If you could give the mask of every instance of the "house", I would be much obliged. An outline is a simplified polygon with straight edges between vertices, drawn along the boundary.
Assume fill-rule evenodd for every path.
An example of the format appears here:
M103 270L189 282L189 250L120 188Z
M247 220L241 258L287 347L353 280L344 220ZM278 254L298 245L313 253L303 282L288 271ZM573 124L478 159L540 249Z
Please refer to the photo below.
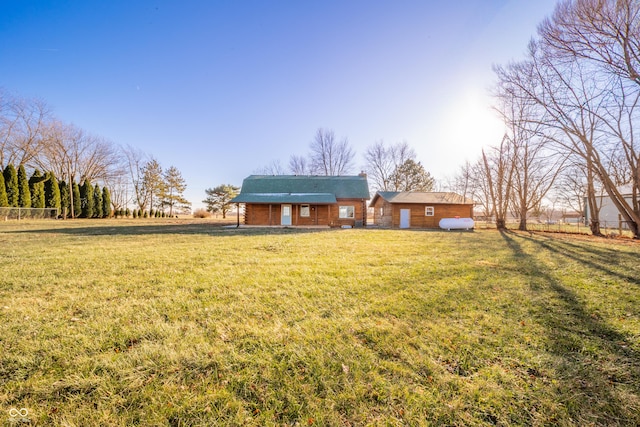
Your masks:
M357 176L318 176L276 175L272 176L254 175L245 178L240 193L230 202L245 204L244 215L244 225L260 225L353 227L366 225L366 203L370 196L366 175L362 174Z
M370 204L374 212L374 224L382 227L397 228L438 228L441 218L473 218L473 200L451 192L397 192L377 191Z
M600 194L602 195L596 196L599 207L599 212L598 217L601 227L610 228L618 228L629 229L629 226L617 207L609 196L605 194ZM619 190L622 196L629 206L633 206L633 194L630 186ZM585 224L589 225L592 219L592 213L587 202L587 197L584 198L585 216Z

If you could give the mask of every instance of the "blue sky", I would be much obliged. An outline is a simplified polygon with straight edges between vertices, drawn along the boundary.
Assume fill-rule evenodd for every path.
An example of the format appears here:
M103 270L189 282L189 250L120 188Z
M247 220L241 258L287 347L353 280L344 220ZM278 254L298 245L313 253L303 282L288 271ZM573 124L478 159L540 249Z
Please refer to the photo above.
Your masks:
M177 166L187 181L186 197L199 208L206 188L225 183L241 185L243 178L277 159L286 167L291 154L305 155L318 127L333 129L338 138L346 137L356 152L357 173L362 167L364 150L378 139L390 144L405 141L414 148L426 169L440 181L453 174L466 159L474 161L484 146L498 143L503 129L490 109L489 89L493 81L492 65L520 59L541 20L553 11L555 0L361 1L304 0L294 1L124 1L118 0L52 1L4 0L0 3L0 87L24 97L40 97L49 103L57 117L124 146L131 145L155 157L164 167Z

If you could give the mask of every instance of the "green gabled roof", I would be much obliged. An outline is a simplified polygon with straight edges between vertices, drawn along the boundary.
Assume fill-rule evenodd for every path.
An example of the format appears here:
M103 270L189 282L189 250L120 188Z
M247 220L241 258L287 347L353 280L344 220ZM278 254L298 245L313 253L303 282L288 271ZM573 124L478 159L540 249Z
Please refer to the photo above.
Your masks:
M235 203L281 203L302 204L333 204L337 203L336 197L332 194L324 193L316 193L312 194L306 193L243 193L245 194L240 194L231 201Z
M369 199L369 191L366 176L327 176L267 175L252 175L244 179L240 194L231 201L235 203L314 203L331 204L336 203L338 199Z

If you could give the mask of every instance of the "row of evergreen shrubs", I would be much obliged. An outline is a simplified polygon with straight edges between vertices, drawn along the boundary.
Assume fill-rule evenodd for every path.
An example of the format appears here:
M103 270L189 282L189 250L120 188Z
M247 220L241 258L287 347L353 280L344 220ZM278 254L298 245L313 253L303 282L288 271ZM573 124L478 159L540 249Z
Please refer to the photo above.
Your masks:
M112 217L111 198L109 190L106 186L102 188L97 184L95 186L86 178L80 186L75 182L68 184L64 181L58 181L55 175L51 172L42 174L37 168L29 179L22 163L17 170L13 164L8 164L0 175L0 207L39 208L56 208L61 215L71 217L96 218Z
M170 217L164 212L159 210L155 210L151 209L150 211L139 209L132 209L127 208L125 209L121 209L115 210L113 214L116 218L120 217L121 218L161 218Z
M42 174L37 168L29 179L23 164L16 169L13 164L8 164L0 174L0 207L31 208L50 208L57 209L60 217L101 218L117 217L126 218L163 218L169 216L160 210L124 209L112 210L110 190L105 186L101 188L98 184L94 185L86 178L80 186L75 181L70 185L63 181L58 181L55 175L51 172Z

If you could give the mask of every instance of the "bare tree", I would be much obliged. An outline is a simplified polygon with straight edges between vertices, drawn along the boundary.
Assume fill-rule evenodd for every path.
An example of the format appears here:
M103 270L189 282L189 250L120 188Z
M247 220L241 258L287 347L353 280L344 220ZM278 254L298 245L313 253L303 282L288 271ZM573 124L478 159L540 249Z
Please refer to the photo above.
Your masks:
M0 166L11 163L17 165L23 164L32 166L34 159L42 152L43 138L43 131L51 118L50 109L46 103L39 99L24 99L10 95L4 91L0 91Z
M81 132L76 128L58 121L52 121L46 129L44 138L45 142L43 145L44 150L39 160L40 166L45 170L53 172L55 176L67 181L70 189L71 189L79 176L79 165L76 161L78 140L81 139ZM74 211L78 201L74 199L74 195L73 191L69 191L70 203L70 214L71 218L75 218L80 212Z
M519 102L532 103L538 110L528 118L534 125L543 125L545 134L554 144L558 152L567 156L574 155L583 159L587 172L589 194L586 194L591 207L595 213L595 197L594 174L599 176L603 173L600 156L597 150L598 142L598 129L601 125L597 111L602 101L603 90L588 84L587 72L577 63L565 63L559 64L553 61L540 50L535 42L531 42L527 61L511 64L506 68L496 68L499 80L505 92L516 98L522 98ZM593 217L591 225L593 235L600 235L598 217Z
M401 182L395 182L394 178L401 178L395 173L401 165L405 164L408 160L415 161L416 155L414 150L410 147L406 141L388 146L382 141L378 141L368 147L365 153L365 169L369 178L371 179L375 190L386 191L394 190L401 186Z
M334 131L320 128L317 131L314 139L310 145L311 152L310 155L310 169L313 174L329 176L346 175L352 172L353 165L354 153L349 144L347 139L345 138L338 142L335 137Z
M374 191L389 191L391 177L397 165L394 164L390 148L386 147L383 141L378 141L368 147L365 153L365 160L366 164L365 169L370 180L373 185Z
M634 125L638 119L638 92L640 84L640 3L636 0L565 0L557 6L553 16L542 24L539 29L541 53L535 52L531 55L548 73L555 74L552 79L564 94L569 94L569 103L554 102L556 110L564 112L569 109L575 118L575 110L587 110L596 117L597 125L589 132L599 134L601 138L591 139L575 134L582 146L589 173L600 180L606 192L623 217L636 238L640 238L640 149ZM629 176L632 187L632 200L630 204L619 189L621 171ZM624 160L624 168L615 167L615 160ZM576 70L581 70L578 82L573 76ZM584 70L591 71L586 80Z
M592 217L599 218L602 200L605 195L605 192L601 184L593 177L593 173L589 171L581 159L575 161L571 159L559 178L559 184L555 190L558 202L565 208L574 213L579 214L583 219L588 209L590 218ZM587 198L586 195L594 195Z
M105 183L105 185L109 190L111 206L113 211L118 211L127 207L132 200L133 193L131 189L131 184L126 173L109 178Z
M640 85L640 3L636 0L564 0L557 5L553 15L542 23L539 28L539 34L542 42L550 54L563 59L574 57L596 63L609 72L628 79Z
M149 159L148 155L140 150L130 146L123 149L123 150L126 161L126 167L128 171L129 179L133 188L133 197L137 207L141 210L145 210L149 204L149 194L144 185L144 168Z
M538 209L553 186L557 177L561 172L566 156L549 149L549 139L543 134L544 126L538 120L536 106L525 96L518 93L519 88L503 81L494 95L498 101L496 109L502 118L509 134L508 141L512 146L511 151L515 168L511 181L512 187L512 207L519 220L519 230L527 230L527 219L531 211Z
M43 131L43 141L40 145L41 150L38 156L33 158L36 166L49 171L53 171L58 176L82 180L97 181L105 181L120 172L119 167L121 163L119 150L115 145L103 138L92 135L75 126L62 123L58 121L52 121Z
M269 164L262 168L258 169L253 173L263 175L285 175L286 173L285 169L282 166L279 160L272 160Z
M473 166L471 162L466 159L463 164L459 166L457 173L450 178L446 187L450 190L459 194L466 198L470 196L473 192L473 185L474 179L473 170Z
M471 164L470 175L470 190L471 197L481 208L481 212L485 219L489 220L493 215L494 209L491 189L490 186L491 181L486 178L485 162L483 158L479 158L476 162Z
M292 174L297 175L308 175L309 173L308 161L305 157L296 155L292 155L289 160L289 169Z
M613 80L617 83L614 91L609 94L608 99L604 106L603 122L605 126L604 132L606 140L611 142L608 146L607 163L608 174L613 182L615 190L624 185L630 185L632 195L630 204L620 203L617 209L628 211L622 215L630 219L636 216L640 219L640 145L638 132L635 128L640 117L640 90L627 84L625 80L619 78ZM621 201L626 200L621 194L614 197ZM636 223L640 228L640 223Z
M496 226L499 230L506 229L506 225L510 202L512 198L513 183L513 177L516 163L514 159L513 147L507 135L505 135L499 147L491 147L488 151L482 150L482 169L486 183L491 203L491 214L495 216Z

